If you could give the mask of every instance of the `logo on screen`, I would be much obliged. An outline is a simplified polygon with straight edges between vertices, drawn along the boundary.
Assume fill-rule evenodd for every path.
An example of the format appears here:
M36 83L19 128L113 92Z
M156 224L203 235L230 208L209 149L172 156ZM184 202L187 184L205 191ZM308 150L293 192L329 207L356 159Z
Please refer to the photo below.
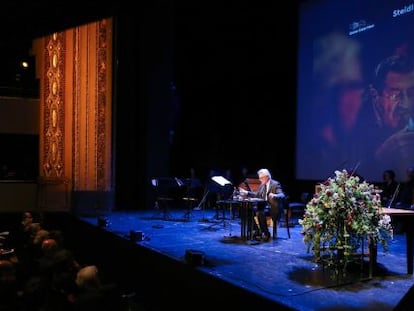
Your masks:
M414 4L412 2L412 4L404 6L404 8L400 9L393 10L393 17L397 17L405 14L413 12L414 8Z
M358 20L360 21L355 21L350 24L349 27L349 35L354 35L354 34L362 32L372 28L376 26L373 24L368 24L366 20Z

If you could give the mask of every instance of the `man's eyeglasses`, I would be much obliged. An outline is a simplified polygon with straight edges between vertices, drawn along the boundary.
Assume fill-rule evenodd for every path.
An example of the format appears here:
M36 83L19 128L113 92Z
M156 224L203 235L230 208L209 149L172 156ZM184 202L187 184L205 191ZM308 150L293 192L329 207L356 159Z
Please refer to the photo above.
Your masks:
M404 97L406 97L409 99L414 99L414 88L411 88L407 90L393 89L385 89L383 93L383 97L390 101L392 103L396 104L401 102Z

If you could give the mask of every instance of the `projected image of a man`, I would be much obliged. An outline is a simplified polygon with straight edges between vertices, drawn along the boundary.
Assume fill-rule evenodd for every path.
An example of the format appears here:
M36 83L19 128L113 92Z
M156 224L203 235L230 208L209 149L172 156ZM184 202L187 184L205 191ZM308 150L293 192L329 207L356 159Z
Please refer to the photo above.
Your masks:
M384 142L380 144L375 154L379 162L382 167L394 167L399 171L404 172L406 168L412 164L414 152L414 62L412 58L406 55L394 55L387 58L378 65L376 72L376 83L377 96L374 102L375 109L379 124L383 132Z
M380 126L392 133L405 128L411 126L414 107L414 63L411 58L403 55L394 55L382 61L378 66L376 70L376 80L375 84L377 93L374 101L374 105Z

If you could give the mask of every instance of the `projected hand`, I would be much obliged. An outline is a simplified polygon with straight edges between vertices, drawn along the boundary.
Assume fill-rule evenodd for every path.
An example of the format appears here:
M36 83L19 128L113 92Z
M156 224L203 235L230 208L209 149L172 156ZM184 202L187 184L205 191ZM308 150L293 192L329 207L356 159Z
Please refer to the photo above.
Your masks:
M387 159L393 159L393 163L398 163L398 160L411 159L414 154L414 131L408 131L404 130L396 133L390 137L377 149L376 154L377 159L381 161Z

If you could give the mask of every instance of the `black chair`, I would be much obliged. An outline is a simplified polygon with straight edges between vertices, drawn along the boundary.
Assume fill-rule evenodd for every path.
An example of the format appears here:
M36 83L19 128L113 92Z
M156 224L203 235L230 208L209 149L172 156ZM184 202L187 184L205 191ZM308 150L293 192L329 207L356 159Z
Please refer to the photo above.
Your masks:
M151 182L153 189L153 194L155 198L154 208L155 212L152 218L155 219L169 220L172 219L170 212L170 206L176 196L174 193L175 190L178 189L179 185L176 178L170 178L160 178L152 179Z
M293 201L289 202L289 209L290 211L289 218L291 224L292 222L291 218L297 218L295 219L302 217L307 204L312 198L312 194L308 192L303 192L300 197L300 201L299 202L295 202Z
M277 228L281 218L282 213L284 217L284 222L286 223L287 233L289 238L291 237L290 233L289 218L290 212L289 198L290 197L286 196L283 198L279 198L278 201L278 213L272 213L271 209L267 211L266 210L266 214L272 221L272 235L273 239L277 239Z

